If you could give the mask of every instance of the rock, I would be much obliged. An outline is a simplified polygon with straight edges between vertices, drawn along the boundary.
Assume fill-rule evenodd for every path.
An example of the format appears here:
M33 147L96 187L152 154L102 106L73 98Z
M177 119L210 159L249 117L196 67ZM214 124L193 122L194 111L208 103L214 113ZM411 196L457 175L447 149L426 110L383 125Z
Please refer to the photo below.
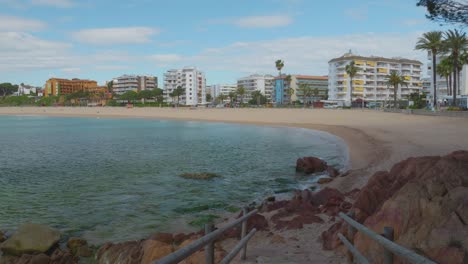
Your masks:
M56 249L52 254L50 258L51 258L50 264L74 264L78 263L78 257L74 256L69 252L63 251L60 249Z
M318 181L319 184L325 184L333 181L333 178L320 178Z
M40 254L36 255L34 255L24 254L19 257L17 256L7 256L1 257L0 255L0 264L49 264L51 261L50 257L43 253Z
M158 260L165 256L171 254L174 250L174 246L173 248L172 244L167 244L160 241L154 240L147 240L143 242L142 246L143 254L141 262L143 264L150 264L157 260Z
M111 243L107 243L100 247L96 255L96 259L98 264L118 263L124 264L141 263L141 261L143 254L141 247L142 241L129 241L125 242L116 244Z
M173 234L169 233L156 233L149 238L150 240L154 240L162 242L168 244L172 244L174 239ZM184 240L183 238L181 241Z
M437 156L428 157L410 158L394 165L389 172L378 172L373 175L359 193L352 209L356 214L356 220L377 233L381 233L386 225L393 227L395 242L409 249L417 249L418 253L430 258L438 263L450 263L459 264L466 263L468 248L468 225L466 221L468 213L468 151L457 151L443 157ZM354 246L373 263L382 263L383 250L379 245L365 236L358 232L354 239ZM339 245L336 241L336 232L346 232L346 225L339 227L340 223L322 234L323 247L327 249L333 249Z
M327 169L326 170L329 176L333 178L337 177L340 174L338 170L331 166L327 166Z
M78 257L89 257L93 256L94 252L94 250L88 246L87 245L85 246L81 246L77 248L73 254Z
M2 232L0 230L0 243L4 242L6 239L6 235Z
M88 245L86 240L79 238L73 237L68 240L67 245L68 248L73 255L80 257L88 257L92 256L94 252L93 251Z
M309 174L321 172L325 171L328 167L326 162L318 158L314 157L305 157L297 159L296 164L296 172L302 172L306 174Z
M220 177L221 177L220 175L213 173L184 173L179 176L188 179L197 179L206 180L215 178Z
M267 197L266 200L266 201L271 202L275 202L275 196L269 196L271 197Z
M361 189L356 188L344 194L345 196L350 198L354 200L356 199L359 194L360 190Z
M271 239L271 243L276 244L285 244L286 242L285 238L279 235L273 235Z
M56 230L43 225L35 224L24 224L19 227L17 231L13 236L9 238L0 245L0 250L7 254L16 255L41 253L45 253L47 251L59 241L60 237L60 233Z
M343 200L346 198L345 197L342 193L337 190L332 188L327 187L316 193L313 193L310 198L309 197L311 203L316 206L322 205L326 203L329 199L333 197L338 198Z

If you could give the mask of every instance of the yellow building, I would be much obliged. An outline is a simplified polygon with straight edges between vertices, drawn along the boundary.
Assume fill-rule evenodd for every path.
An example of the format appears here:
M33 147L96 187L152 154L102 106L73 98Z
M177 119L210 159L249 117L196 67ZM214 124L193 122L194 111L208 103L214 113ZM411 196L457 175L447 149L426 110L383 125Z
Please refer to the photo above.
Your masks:
M45 97L52 96L56 96L65 95L80 91L91 91L95 90L98 86L96 81L90 80L72 79L72 80L56 78L52 78L47 80L45 85L44 94Z

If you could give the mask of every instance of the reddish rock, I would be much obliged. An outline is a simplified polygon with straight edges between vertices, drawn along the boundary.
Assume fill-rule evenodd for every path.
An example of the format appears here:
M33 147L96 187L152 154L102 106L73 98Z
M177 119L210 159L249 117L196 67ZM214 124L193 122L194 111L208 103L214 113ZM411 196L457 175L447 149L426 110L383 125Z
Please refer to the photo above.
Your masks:
M194 233L187 234L183 233L180 233L173 235L173 241L175 244L179 244L186 240L190 238Z
M325 204L331 198L338 198L344 201L345 197L342 193L337 190L332 188L326 187L320 191L311 195L310 200L312 204L317 206Z
M143 255L141 260L141 264L152 264L153 262L158 260L165 256L170 254L174 252L174 248L172 244L168 244L160 241L148 239L149 240L144 241L141 246L141 250L143 251Z
M3 234L4 233L0 231L0 243L1 243L6 240L6 236Z
M108 243L104 244L98 251L96 255L97 262L100 264L115 263L129 264L136 263L140 263L142 258L143 252L141 248L142 241L127 241L129 242L117 243L119 244Z
M326 162L318 158L314 157L305 157L297 159L296 164L296 171L298 172L302 172L306 174L309 174L321 172L325 171L328 167Z
M333 178L320 178L317 182L320 184L325 184L333 181Z
M327 166L327 169L326 170L329 176L333 178L337 177L340 174L338 170L331 166Z
M155 234L154 234L148 239L153 240L154 240L162 242L168 244L172 244L174 239L173 234L169 233L157 233Z
M74 264L78 263L79 258L71 254L70 252L61 250L62 249L56 249L52 254L50 257L50 263L48 264Z
M361 189L356 188L344 194L347 197L352 198L350 199L355 200L359 194L360 190Z
M446 156L410 158L394 165L389 172L376 172L358 194L352 210L356 211L356 220L362 223L376 233L381 233L384 226L390 226L394 228L395 242L409 249L417 248L419 253L432 259L438 263L447 263L462 264L467 259L466 252L468 252L468 225L466 220L468 215L468 151L458 151ZM360 252L368 258L371 263L382 263L383 249L373 241L358 232L354 239L354 244ZM341 227L337 224L322 234L323 246L326 250L338 247L336 233L345 232L347 224Z
M337 235L338 232L342 229L343 223L344 222L340 221L332 225L328 230L323 232L321 235L322 244L322 248L326 250L331 250L337 248L337 247L342 244Z

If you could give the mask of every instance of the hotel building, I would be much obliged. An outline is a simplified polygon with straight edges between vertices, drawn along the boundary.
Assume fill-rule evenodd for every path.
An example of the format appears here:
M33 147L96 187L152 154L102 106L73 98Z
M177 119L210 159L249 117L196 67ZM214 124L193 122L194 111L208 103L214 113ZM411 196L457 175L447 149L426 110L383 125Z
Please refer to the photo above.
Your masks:
M282 78L275 78L275 96L274 96L276 104L288 104L297 101L309 103L312 101L320 100L324 100L328 99L328 77L326 76L295 75L288 75L292 78L289 82L285 80L286 75L283 75ZM314 91L315 90L317 91L317 95L306 98L305 99L303 93L300 88L300 86L305 85ZM292 89L292 94L290 95L288 91L290 89Z
M237 87L243 86L246 91L243 101L247 102L252 99L251 94L254 91L258 90L264 95L265 95L268 101L271 101L273 98L274 77L271 75L263 75L256 74L241 78L237 80Z
M215 99L220 95L222 94L226 96L229 96L229 93L234 92L236 92L237 88L237 85L233 84L214 84L216 85L207 86L207 93L208 91L211 95L213 99ZM229 100L231 99L227 98L223 101L226 102L226 103L231 101Z
M408 87L404 86L399 87L397 93L397 98L399 99L408 97L411 93L420 92L422 89L422 82L421 78L422 64L420 61L401 58L366 57L355 55L350 52L338 58L335 58L329 61L329 100L343 101L346 105L350 105L351 92L350 87L350 79L345 70L346 65L353 61L359 70L353 80L353 101L359 98L368 101L381 101L393 99L393 88L387 85L388 77L391 71L397 71L401 73L408 84Z
M157 77L153 76L128 75L127 75L123 75L113 79L113 83L112 88L113 92L120 95L128 91L136 91L134 92L145 90L152 90L158 87L158 81Z
M80 91L85 91L96 92L97 90L101 91L102 89L106 90L104 86L98 86L96 81L90 80L72 79L72 80L56 78L52 78L47 80L45 85L44 92L44 97L53 96L58 96L65 95L73 93Z
M176 99L173 99L170 95L176 88L180 86L184 89L185 93L180 97L180 104L193 106L206 104L206 83L205 74L201 71L200 71L195 67L186 67L182 69L178 69L168 70L164 75L164 84L163 95L167 103L168 102L176 102Z

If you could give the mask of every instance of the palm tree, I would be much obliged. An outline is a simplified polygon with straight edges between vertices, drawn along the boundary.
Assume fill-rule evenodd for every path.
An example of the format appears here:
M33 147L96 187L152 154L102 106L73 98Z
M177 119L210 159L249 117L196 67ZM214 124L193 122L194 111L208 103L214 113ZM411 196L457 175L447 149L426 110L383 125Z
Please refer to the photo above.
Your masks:
M246 92L245 88L243 86L239 86L237 89L236 94L240 96L241 100L241 106L243 103L243 98Z
M306 101L307 103L307 98L310 97L311 93L311 89L308 84L304 83L300 83L302 84L299 84L299 88L298 89L301 93L303 97L303 106L305 109Z
M402 75L397 71L391 71L390 75L386 77L388 78L387 83L387 87L392 86L394 87L394 108L397 109L397 92L399 85L406 85L404 86L408 87L408 85L405 81L404 76Z
M430 51L432 55L432 59L433 83L434 89L433 104L435 108L437 105L437 100L436 77L437 69L436 65L437 63L436 58L442 47L442 32L438 31L433 31L422 34L424 35L419 38L417 43L415 47L416 50L421 50Z
M229 96L231 107L232 105L234 100L237 96L236 92L232 91L230 93L229 91L228 98Z
M179 86L177 86L177 88L173 91L172 95L173 97L177 97L177 106L179 106L180 96L181 96L185 93L185 89L183 87Z
M359 70L359 68L355 66L355 62L353 61L351 61L347 66L346 64L345 70L348 75L350 79L350 95L351 107L352 105L353 85L353 80Z
M279 72L279 77L281 77L281 71L284 66L284 61L282 60L276 60L275 63L275 65L277 69Z
M278 81L280 82L280 86L279 88L281 92L282 90L281 94L283 94L284 88L284 80L282 79L282 75L281 71L284 66L284 61L282 60L276 60L275 62L275 66L276 68L279 72L279 77ZM279 103L283 104L283 99L285 98L281 98L281 101Z
M463 53L468 49L468 39L465 32L461 33L456 29L454 30L450 30L444 33L445 37L443 44L445 51L451 54L453 61L453 71L454 77L452 82L453 86L452 93L453 91L453 106L456 106L457 81L457 77L459 70L459 56Z
M255 98L257 103L257 106L260 105L260 100L262 95L260 91L258 90L256 90L251 93L252 98Z
M289 98L289 102L291 105L292 101L292 95L294 95L294 88L293 90L290 86L286 91L287 94Z
M223 104L224 100L228 98L227 97L225 94L221 94L216 98L218 99L218 103Z
M443 77L446 79L447 87L447 95L450 95L451 80L452 70L452 63L450 59L449 58L445 58L441 60L437 66L437 71L438 75Z

